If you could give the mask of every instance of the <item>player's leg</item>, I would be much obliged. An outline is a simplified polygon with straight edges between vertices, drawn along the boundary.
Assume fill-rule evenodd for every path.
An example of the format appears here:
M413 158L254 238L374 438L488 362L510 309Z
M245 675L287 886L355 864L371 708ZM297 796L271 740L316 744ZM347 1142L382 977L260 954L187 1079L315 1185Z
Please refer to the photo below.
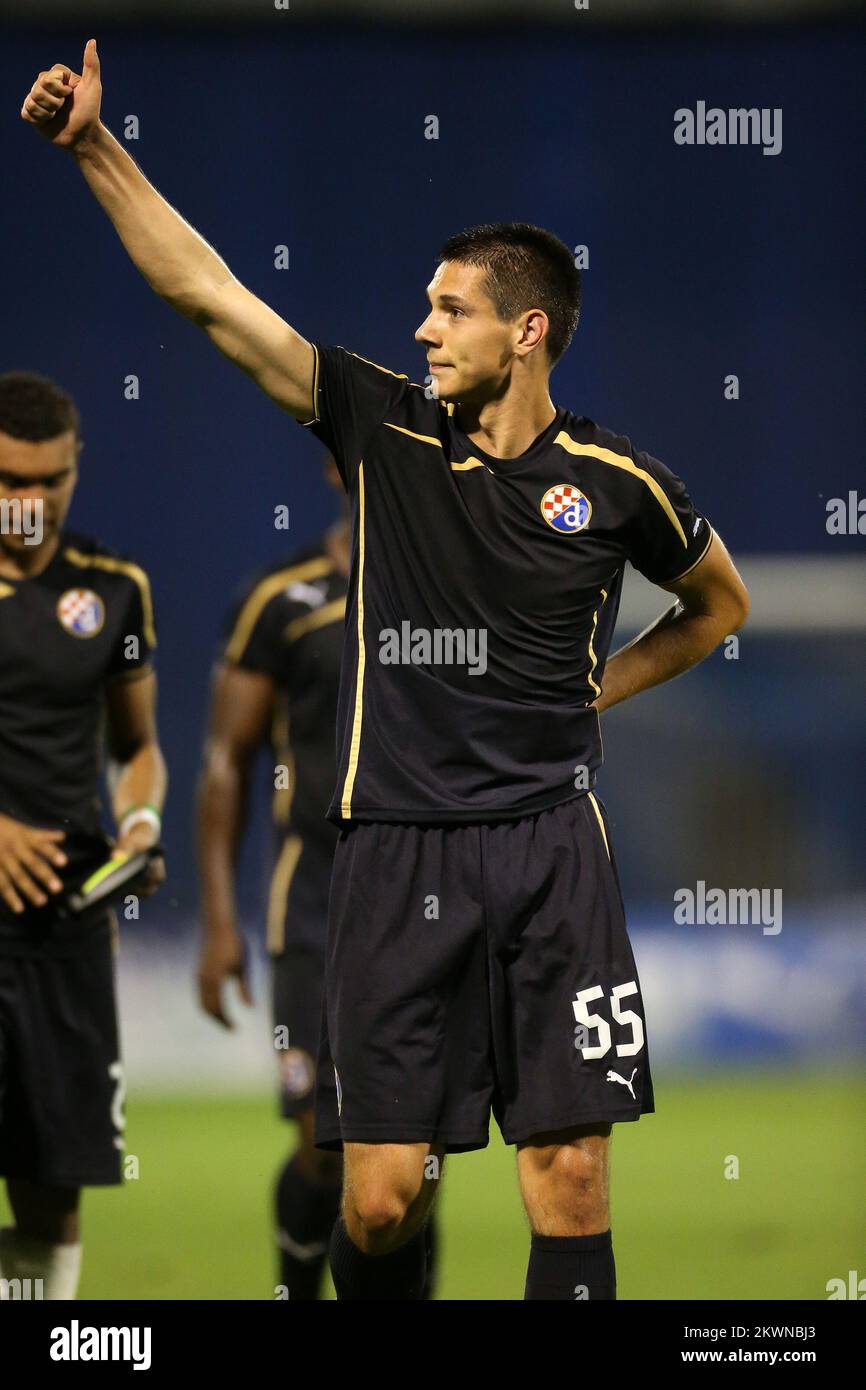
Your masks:
M331 1233L339 1213L342 1175L341 1155L318 1151L314 1144L312 1108L308 1108L297 1116L299 1144L280 1169L275 1190L275 1204L281 1280L291 1301L319 1299Z
M331 1245L332 1274L340 1299L421 1298L428 1240L425 1226L447 1153L486 1145L492 1087L483 918L477 892L478 838L476 829L361 823L342 833L334 861L329 910L326 1017L319 1049L316 1138L319 1146L344 1149L344 1203Z
M81 1251L79 1215L80 1191L73 1187L58 1187L22 1180L7 1180L7 1191L15 1225L0 1231L0 1272L5 1280L30 1281L31 1291L39 1288L39 1296L46 1300L68 1300L76 1297L81 1265Z
M299 1143L280 1170L275 1187L274 1199L281 1282L292 1302L318 1299L331 1233L339 1212L342 1172L342 1156L315 1148L312 1098L324 984L324 950L290 945L272 960L274 1040L292 1044L276 1048L280 1074L280 1104L282 1116L296 1123Z
M65 1298L74 1296L80 1252L78 1221L78 1190L74 1188L43 1188L23 1180L7 1180L6 1186L15 1224L0 1231L0 1300L13 1296L24 1297ZM0 960L0 1172L17 1166L13 1135L19 1151L23 1142L26 1146L29 1118L20 1093L20 1079L12 1073L13 1062L9 1044L12 1036L11 1019L13 1001L18 992L16 967L11 960Z
M7 1044L2 1113L0 1117L0 1173L5 1175L15 1224L0 1236L0 1266L4 1278L42 1279L44 1299L71 1299L76 1295L82 1256L78 1212L80 1187L119 1184L123 1120L123 1078L119 1061L111 937L107 925L73 956L38 956L2 961L4 1029Z
M344 1146L344 1192L341 1217L334 1229L330 1252L333 1277L339 1299L423 1299L427 1282L427 1224L442 1174L445 1148L427 1143L373 1144L347 1142Z
M499 1085L494 1107L507 1142L518 1144L520 1185L533 1233L526 1292L527 1299L610 1299L616 1296L608 1201L609 1139L613 1122L635 1120L654 1109L640 989L603 813L595 798L584 796L519 822L485 829L485 889L492 923L490 968L494 1047Z
M425 1280L422 1292L422 1299L426 1301L434 1299L438 1288L439 1266L441 1246L441 1236L439 1219L435 1203L431 1209L423 1228L425 1248Z
M517 1159L520 1190L533 1234L526 1285L526 1298L550 1300L615 1299L616 1279L611 1233L609 1199L609 1173L610 1125L591 1125L535 1136L519 1146Z
M55 1187L20 1179L8 1179L7 1191L17 1230L25 1238L57 1244L75 1244L80 1238L80 1189L73 1187Z
M344 1148L345 1178L342 1216L351 1238L365 1253L373 1256L387 1254L398 1248L420 1231L429 1215L444 1167L444 1148L423 1143L411 1144L375 1144L347 1143Z

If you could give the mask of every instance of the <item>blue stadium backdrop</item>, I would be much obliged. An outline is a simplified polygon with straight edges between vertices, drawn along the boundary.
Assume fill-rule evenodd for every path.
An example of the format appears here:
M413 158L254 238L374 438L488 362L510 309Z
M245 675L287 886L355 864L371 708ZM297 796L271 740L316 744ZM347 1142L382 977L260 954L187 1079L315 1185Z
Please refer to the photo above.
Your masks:
M401 31L291 27L141 35L108 28L100 40L107 124L123 138L151 180L226 257L234 272L308 336L343 344L418 380L424 355L413 339L438 245L453 230L481 221L519 218L543 224L588 253L582 325L553 379L553 398L625 432L680 473L749 576L749 562L786 561L793 586L778 621L756 608L735 661L718 652L700 671L605 718L607 765L599 789L609 808L650 1007L676 969L681 991L656 1030L661 1059L849 1056L862 1036L866 1003L855 981L864 890L863 587L844 562L862 562L863 536L827 534L827 501L862 485L859 267L864 243L864 191L852 161L862 114L862 33L841 28L729 34L569 31ZM221 617L238 582L253 569L308 543L333 516L334 500L319 475L320 447L149 291L70 163L16 119L18 99L38 69L60 59L79 65L85 28L7 33L0 48L3 284L2 368L31 367L56 377L80 402L86 445L72 523L141 561L152 575L158 621L161 731L172 779L165 834L172 882L129 938L129 961L163 954L169 933L188 950L197 912L191 810L211 662ZM698 882L783 889L784 931L675 925L674 892ZM673 112L701 100L715 106L782 108L782 150L677 146ZM243 906L251 925L261 902L268 855L264 763L255 832L244 855ZM280 504L291 512L288 533L273 526ZM725 377L738 377L739 399L726 399ZM438 139L424 138L428 116L438 117ZM841 562L841 588L821 587ZM276 248L285 246L289 268L275 268Z

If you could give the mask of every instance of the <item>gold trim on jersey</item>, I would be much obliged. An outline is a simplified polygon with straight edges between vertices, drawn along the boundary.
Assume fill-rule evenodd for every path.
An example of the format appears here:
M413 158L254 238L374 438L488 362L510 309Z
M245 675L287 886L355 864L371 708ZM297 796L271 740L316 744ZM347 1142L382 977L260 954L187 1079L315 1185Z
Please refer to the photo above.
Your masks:
M279 954L285 947L285 920L289 893L292 881L303 847L303 842L299 836L293 834L288 836L282 848L273 872L269 893L267 917L266 942L268 951L272 954Z
M405 381L409 385L418 389L426 392L427 387L417 382L411 381L405 373L396 372L351 350L347 350L355 358L368 364L373 366L384 373L390 375L399 380Z
M313 417L309 420L298 420L303 427L309 427L320 422L319 403L320 357L319 351L315 343L311 342L314 354L312 392ZM384 373L426 392L427 387L408 379L407 374L394 371L376 362L348 349L343 349L352 356ZM425 436L415 435L414 437L433 443L441 447L440 441L429 439ZM446 409L449 416L453 413L455 403L449 402ZM403 428L402 432L412 435L412 431ZM391 428L402 429L398 425Z
M560 431L553 442L558 444L571 454L592 457L619 468L637 477L646 484L664 511L686 549L688 542L681 524L667 495L654 477L647 471L638 467L629 457L594 444L581 444L574 440L564 431Z
M138 585L142 604L144 636L149 647L155 648L157 644L154 625L152 601L148 576L142 568L133 562L99 555L87 555L72 547L65 547L62 554L71 563L80 567L94 567L108 572L125 574Z
M442 450L442 441L437 438L417 433L405 427L387 421L383 421L386 426L411 437L417 440L431 445Z
M358 653L356 679L355 704L347 770L341 797L341 814L348 820L351 816L351 800L358 763L363 711L363 686L365 669L364 620L365 511L365 489L363 463L361 459L358 472L359 500L359 514L358 531L359 539L357 595L357 631Z
M251 633L266 603L278 592L289 584L327 575L333 570L333 561L328 557L320 556L284 569L263 578L248 597L240 612L225 650L224 659L231 662L239 661Z
M319 353L315 343L310 343L314 353L313 374L311 386L313 413L311 420L298 422L304 427L308 427L319 422L318 403L319 369Z
M691 572L706 556L713 538L714 534L713 528L707 523L710 533L705 547L700 556L684 571L672 579L664 581L663 587L677 583Z
M373 366L382 372L390 375L398 379L408 381L408 376L404 373L399 373L387 368L376 362L366 358L360 354L353 351L349 350L351 355L361 361ZM418 383L409 383L415 385Z
M273 718L271 724L271 746L278 763L285 763L289 773L289 786L285 788L274 788L271 806L272 818L275 825L284 827L289 824L296 786L295 763L290 738L290 721L287 697L281 691L282 697L275 701Z
M0 581L0 598L4 598L13 595L16 591L13 585Z
M588 648L588 653L591 659L591 665L588 674L588 680L597 696L601 695L601 689L594 679L594 673L597 663L597 657L593 645L599 613L608 595L606 590L603 587L600 592L602 596L601 604L597 607L593 615L592 630L590 636Z
M493 473L493 470L487 465L471 455L466 461L452 461L450 465L451 471L468 471L477 468L486 468L488 472Z
M337 621L345 616L346 598L340 597L289 622L284 629L283 636L288 643L293 643L308 632Z
M587 795L595 813L602 834L607 855L609 860L611 859L609 844L601 812L593 792L589 791Z

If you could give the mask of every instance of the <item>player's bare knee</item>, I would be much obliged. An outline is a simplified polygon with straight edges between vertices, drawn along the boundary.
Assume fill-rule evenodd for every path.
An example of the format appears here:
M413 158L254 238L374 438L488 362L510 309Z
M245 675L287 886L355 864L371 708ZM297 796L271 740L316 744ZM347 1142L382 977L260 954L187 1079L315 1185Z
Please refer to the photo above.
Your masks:
M609 1127L592 1133L578 1132L545 1137L520 1147L519 1162L522 1181L531 1183L535 1187L562 1189L574 1193L578 1198L591 1199L595 1193L606 1198L608 1178Z
M605 1193L607 1188L607 1152L599 1146L589 1146L577 1140L556 1146L548 1170L550 1179L554 1182L565 1186L579 1197L590 1198L596 1193Z
M412 1203L411 1196L384 1182L366 1183L346 1194L344 1213L348 1227L353 1238L361 1237L360 1243L369 1254L383 1252L397 1243L406 1223Z
M345 1188L344 1213L351 1234L362 1234L364 1244L372 1253L393 1247L423 1221L436 1185L425 1182L424 1155L414 1147L404 1151L387 1155L383 1153L368 1155L361 1159L354 1155L349 1158Z

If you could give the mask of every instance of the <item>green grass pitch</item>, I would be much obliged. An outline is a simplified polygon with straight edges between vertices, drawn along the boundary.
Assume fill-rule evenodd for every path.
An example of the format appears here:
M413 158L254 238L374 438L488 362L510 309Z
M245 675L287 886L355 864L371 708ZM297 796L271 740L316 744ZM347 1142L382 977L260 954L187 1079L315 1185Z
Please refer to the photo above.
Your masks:
M658 1114L613 1129L612 1204L620 1299L826 1299L826 1280L863 1267L863 1229L865 1077L856 1073L799 1074L789 1072L730 1075L703 1081L661 1078L656 1086ZM235 1098L136 1096L134 1089L128 1104L128 1152L138 1158L140 1176L122 1189L89 1190L83 1202L85 1250L82 1299L273 1299L277 1279L270 1228L270 1197L273 1179L294 1131L278 1118L271 1095ZM529 1236L516 1191L514 1153L503 1146L494 1125L489 1149L448 1159L439 1207L442 1224L440 1298L514 1300L522 1297ZM739 1178L724 1178L729 1154L739 1160ZM5 1195L0 1195L0 1224L9 1220Z

